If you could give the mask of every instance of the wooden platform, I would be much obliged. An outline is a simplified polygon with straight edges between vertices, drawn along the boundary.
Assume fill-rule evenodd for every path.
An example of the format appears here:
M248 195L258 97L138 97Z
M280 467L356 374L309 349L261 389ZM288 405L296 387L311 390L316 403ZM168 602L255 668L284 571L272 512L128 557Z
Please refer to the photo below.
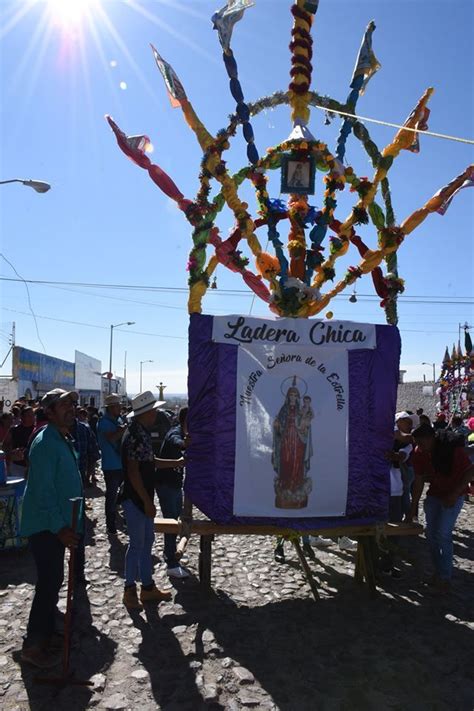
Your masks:
M182 520L155 518L154 527L155 531L161 533L175 534L182 537L178 549L178 555L182 554L191 535L196 534L200 536L199 577L202 588L207 591L211 590L212 543L216 535L258 535L290 538L295 549L315 599L319 598L318 588L311 569L306 559L299 540L300 535L322 536L334 538L345 536L357 540L358 546L355 558L355 570L354 575L356 583L366 583L369 591L372 595L376 593L376 568L378 553L378 542L382 539L397 536L415 536L423 533L423 528L420 524L410 523L393 524L389 523L358 526L347 526L335 528L318 528L301 531L270 525L235 525L217 524L207 520L194 519L186 517Z

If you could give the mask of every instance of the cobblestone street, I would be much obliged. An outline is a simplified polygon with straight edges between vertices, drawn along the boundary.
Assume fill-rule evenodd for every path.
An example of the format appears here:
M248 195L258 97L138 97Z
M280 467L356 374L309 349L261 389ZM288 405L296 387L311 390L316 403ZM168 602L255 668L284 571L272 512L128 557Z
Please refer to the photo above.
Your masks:
M455 562L457 569L451 596L435 598L421 582L426 555L424 538L404 543L410 562L403 563L404 578L400 582L388 578L374 601L353 582L354 553L341 552L337 545L322 550L314 549L318 559L310 564L320 582L321 601L315 602L290 544L286 544L287 564L274 563L272 538L223 536L213 544L213 594L205 596L196 580L199 538L190 539L187 566L194 576L175 584L173 601L145 608L144 612L128 613L122 603L122 568L127 537L122 531L110 542L105 531L102 493L98 488L90 502L86 573L89 583L77 593L71 666L78 678L91 679L94 686L57 688L35 683L36 671L18 660L34 588L35 570L29 551L9 551L1 554L0 601L1 647L0 651L1 709L72 710L85 708L196 711L203 709L283 709L287 711L381 711L388 709L423 711L470 711L474 700L473 661L474 618L473 614L474 506L466 503L455 533ZM155 578L160 587L170 587L161 557L162 535L155 536ZM65 608L65 585L60 605Z

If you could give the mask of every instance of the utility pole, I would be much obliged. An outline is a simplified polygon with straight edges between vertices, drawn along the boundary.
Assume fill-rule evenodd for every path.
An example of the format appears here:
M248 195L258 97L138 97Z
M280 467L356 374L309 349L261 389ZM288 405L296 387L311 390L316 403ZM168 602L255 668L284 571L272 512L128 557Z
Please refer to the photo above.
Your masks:
M4 359L0 365L0 368L2 368L11 352L12 352L14 347L15 347L15 335L16 325L14 321L12 324L12 329L9 344L10 346L8 351Z
M124 376L123 374L124 381L124 393L127 394L126 379L126 375L127 357L127 351L125 351L124 356Z

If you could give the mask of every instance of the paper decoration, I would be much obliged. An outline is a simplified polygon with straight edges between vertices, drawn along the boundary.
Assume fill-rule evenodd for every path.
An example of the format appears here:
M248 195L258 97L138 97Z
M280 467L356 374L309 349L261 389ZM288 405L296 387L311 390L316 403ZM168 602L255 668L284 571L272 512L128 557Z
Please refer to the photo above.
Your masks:
M459 187L455 188L448 197L447 195L448 189L452 183L437 193L437 196L441 197L443 201L436 211L439 214L444 215L448 209L453 199L462 189L474 186L474 166L470 166L465 173L466 178ZM455 183L459 182L457 177L453 182Z
M351 88L356 88L355 85L359 76L363 76L363 82L359 92L363 96L368 83L372 77L381 67L372 49L372 35L376 27L372 20L367 27L364 35L354 69L351 84Z
M219 40L225 53L229 50L234 25L242 18L245 10L255 4L250 0L229 0L224 6L212 16L213 28L218 31Z
M343 120L335 155L308 127L311 106L322 108L331 116L352 113L369 80L380 67L372 48L373 21L367 26L351 80L351 91L345 104L311 90L313 42L311 32L318 5L316 1L296 0L291 7L293 22L291 34L291 80L287 92L279 92L250 104L246 103L238 76L236 60L230 47L232 29L250 3L236 0L225 5L213 18L224 50L223 56L236 109L227 126L213 135L200 120L173 68L152 48L173 104L181 107L185 121L194 133L203 154L199 174L199 191L193 200L184 198L169 176L143 154L143 137L128 137L111 124L121 149L141 167L146 169L154 181L183 211L192 229L192 245L188 261L189 313L201 313L203 298L219 264L239 274L246 285L269 305L270 311L279 316L306 318L325 313L332 299L369 273L389 323L397 324L397 297L406 288L397 268L397 253L407 236L433 212L444 214L454 196L464 188L474 185L472 165L400 224L395 218L388 173L402 150L419 151L418 133L426 128L432 87L426 90L403 126L382 150L378 149L362 121L351 117ZM250 116L284 104L291 105L292 131L289 138L259 154L255 145ZM351 131L367 152L373 167L372 176L359 176L351 165L345 165L347 139ZM283 186L291 190L290 174L284 170L293 161L302 174L286 202L271 196L267 190L269 170L283 170ZM249 164L231 175L224 157L240 124L246 145ZM348 189L355 194L353 207L345 219L336 219L338 192ZM243 181L250 181L256 193L258 214L254 216L239 193ZM217 215L225 207L232 213L231 235L223 240L215 223ZM309 201L314 182L303 175L306 166L314 167L316 174L323 173L323 190L315 187L316 205ZM356 233L358 225L371 223L375 237L362 243ZM354 245L359 260L339 272L339 259L352 251ZM259 230L263 227L267 233L260 237ZM328 228L335 232L328 239ZM261 240L269 245L264 251Z
M175 108L182 106L182 102L186 100L186 93L176 73L170 64L164 60L153 45L151 45L156 64L165 82L171 104Z

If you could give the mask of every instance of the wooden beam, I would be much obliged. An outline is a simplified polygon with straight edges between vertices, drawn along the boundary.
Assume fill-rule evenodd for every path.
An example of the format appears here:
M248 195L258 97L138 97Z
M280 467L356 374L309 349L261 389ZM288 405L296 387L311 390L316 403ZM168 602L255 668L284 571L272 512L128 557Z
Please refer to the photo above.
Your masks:
M181 537L176 550L176 559L179 561L185 553L191 533L192 515L192 502L186 497L184 497L183 510L180 519L180 535Z
M190 524L190 532L201 536L212 535L260 535L283 536L289 531L285 528L271 525L239 524L217 524L207 520L193 520ZM335 538L345 535L350 537L367 536L375 536L377 532L377 526L375 524L362 526L339 526L335 528L317 528L298 532L302 535L306 534L316 536L320 535ZM390 536L419 535L423 533L423 528L420 524L410 523L391 524L387 522L382 531L383 535ZM155 519L154 528L156 532L184 534L183 523L174 519L160 519ZM186 525L186 532L189 536L189 530Z
M309 566L300 544L299 539L292 539L292 543L296 551L304 572L314 597L316 601L320 599L320 596L310 567Z
M204 591L209 592L211 588L212 552L212 547L213 535L201 535L200 540L199 567L199 577L201 586Z

